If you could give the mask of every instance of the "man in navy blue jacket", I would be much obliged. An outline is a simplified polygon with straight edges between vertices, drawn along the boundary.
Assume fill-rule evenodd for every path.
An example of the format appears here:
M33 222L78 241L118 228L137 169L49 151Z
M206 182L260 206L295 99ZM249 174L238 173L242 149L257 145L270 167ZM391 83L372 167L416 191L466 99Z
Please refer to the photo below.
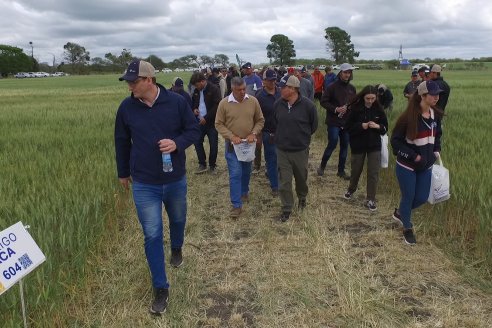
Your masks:
M119 181L125 189L129 190L129 183L132 182L133 197L144 235L144 246L148 264L150 268L155 297L150 308L150 313L157 314L165 312L167 306L169 291L169 283L166 276L164 256L163 239L162 204L164 204L169 218L169 224L172 254L170 264L178 268L183 262L181 249L183 245L187 206L186 200L187 186L185 171L185 149L197 141L200 134L199 126L185 98L167 90L161 85L156 83L154 67L150 63L140 60L135 60L129 64L125 74L119 81L125 80L131 93L121 104L116 115L115 128L115 142L116 158ZM170 170L168 162L164 171L163 158L170 154L172 165Z

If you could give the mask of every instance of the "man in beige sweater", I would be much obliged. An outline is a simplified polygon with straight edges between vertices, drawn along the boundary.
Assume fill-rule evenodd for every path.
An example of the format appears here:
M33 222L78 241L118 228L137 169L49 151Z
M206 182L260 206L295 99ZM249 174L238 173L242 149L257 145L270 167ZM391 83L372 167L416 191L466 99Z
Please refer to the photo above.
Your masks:
M245 162L239 161L234 150L233 144L240 144L241 142L256 143L256 136L261 133L264 123L264 118L259 104L256 98L246 94L246 85L243 79L239 77L234 77L231 81L232 93L219 103L215 120L215 126L217 130L225 139L225 157L228 165L230 188L230 195L232 206L230 217L237 218L242 211L242 207L243 201L248 201L249 197L249 184L251 173L251 162Z

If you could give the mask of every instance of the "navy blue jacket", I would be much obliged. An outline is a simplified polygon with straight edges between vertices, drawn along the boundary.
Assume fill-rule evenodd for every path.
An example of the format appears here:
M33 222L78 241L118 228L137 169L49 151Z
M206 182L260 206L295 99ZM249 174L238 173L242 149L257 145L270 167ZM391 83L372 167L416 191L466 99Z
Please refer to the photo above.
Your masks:
M391 137L391 144L393 149L393 153L397 156L397 163L410 170L421 171L428 169L435 163L436 159L434 152L441 152L441 142L440 140L442 135L441 122L441 118L437 116L435 112L431 109L431 116L429 119L425 119L421 116L418 122L417 127L418 132L415 140L408 140L406 137L406 126L399 131L395 128ZM419 154L422 159L418 162L414 161Z
M265 123L262 131L270 133L275 133L276 129L274 105L275 101L281 97L279 89L275 87L275 94L271 94L267 92L263 87L262 89L257 91L255 96L259 102L263 115L265 119Z
M185 99L181 96L165 89L162 85L158 84L161 93L152 107L150 107L132 95L123 100L117 112L115 123L115 146L118 177L123 178L131 176L134 181L149 184L164 184L173 182L182 178L186 172L186 163L185 149L199 140L200 130L191 109ZM162 139L172 139L176 144L176 149L171 155L173 167L173 172L164 173L162 169L162 156L157 142Z

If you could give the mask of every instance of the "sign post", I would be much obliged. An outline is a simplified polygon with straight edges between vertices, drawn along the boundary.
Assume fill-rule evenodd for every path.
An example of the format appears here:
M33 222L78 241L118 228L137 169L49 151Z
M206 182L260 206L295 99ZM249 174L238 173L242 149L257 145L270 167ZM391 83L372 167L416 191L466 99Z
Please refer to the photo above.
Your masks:
M24 299L22 278L34 270L38 266L45 261L46 258L24 226L21 221L0 232L0 295L5 292L17 282L19 283L24 321L24 326L27 327L27 319Z

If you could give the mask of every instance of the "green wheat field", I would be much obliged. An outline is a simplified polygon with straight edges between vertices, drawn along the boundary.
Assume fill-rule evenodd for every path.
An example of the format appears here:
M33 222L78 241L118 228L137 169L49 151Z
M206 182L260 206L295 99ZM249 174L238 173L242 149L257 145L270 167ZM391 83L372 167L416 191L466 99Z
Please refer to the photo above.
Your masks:
M121 190L116 177L113 137L114 119L119 103L128 93L126 85L115 75L58 77L38 79L0 79L0 231L19 221L31 226L29 231L48 259L24 280L30 325L36 327L486 327L492 326L492 184L491 153L487 148L492 144L490 94L492 80L489 71L446 71L442 74L452 89L443 125L442 160L450 171L452 196L449 201L433 206L425 205L414 215L418 244L414 249L404 245L397 227L391 223L391 214L398 201L399 191L394 172L394 157L390 157L390 167L381 172L377 214L371 214L361 206L365 188L365 177L360 183L358 197L353 203L341 200L346 184L335 177L336 153L332 156L325 177L317 177L315 171L327 142L323 108L319 109L319 127L311 145L308 208L283 225L273 219L280 211L280 201L271 197L263 174L252 177L251 200L242 216L236 222L228 217L229 201L227 169L220 140L218 176L192 174L198 163L192 146L187 150L189 213L184 253L186 264L179 270L168 268L171 285L171 299L167 314L160 318L151 317L146 310L151 298L150 280L143 253L143 240L130 196ZM367 84L385 83L395 96L393 112L389 116L391 128L406 103L402 90L411 77L408 71L355 71L353 83L359 91ZM0 327L20 327L22 320L18 286L0 296ZM158 74L158 82L168 87L177 73ZM180 73L187 81L190 73Z

